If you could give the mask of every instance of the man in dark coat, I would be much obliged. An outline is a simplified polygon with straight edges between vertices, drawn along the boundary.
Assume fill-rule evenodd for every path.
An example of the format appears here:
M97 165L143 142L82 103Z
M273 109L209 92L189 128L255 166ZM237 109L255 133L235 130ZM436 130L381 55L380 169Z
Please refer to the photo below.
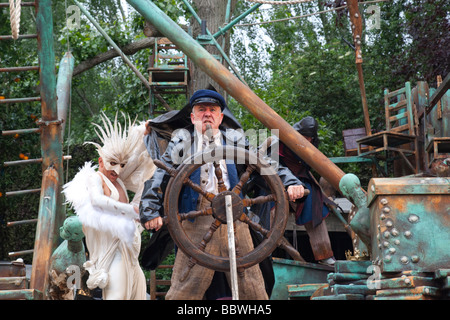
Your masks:
M179 157L183 146L188 146L194 153L200 151L206 138L206 125L210 125L216 145L231 145L249 148L248 141L243 133L235 130L225 130L221 125L223 121L226 104L222 96L213 90L199 90L190 98L190 104L192 111L190 115L192 124L184 130L179 130L171 139L161 159L168 167L176 167L180 164L182 159L173 159ZM180 249L177 253L172 278L172 285L165 299L202 299L214 276L214 271L198 265L194 266L185 280L181 278L189 259ZM162 225L163 210L162 206L164 193L169 179L169 173L158 168L152 178L146 182L141 198L140 209L141 223L148 229L158 230ZM245 276L238 279L239 295L240 299L268 299L264 286L264 281L258 264L245 270ZM180 194L179 212L187 212L209 206L209 202L188 186L184 186ZM214 218L210 216L202 216L194 219L194 221L188 220L183 221L183 228L193 242L199 242L209 229ZM293 175L286 167L278 166L278 174L287 188L289 199L293 201L303 196L304 190L302 182ZM240 175L247 169L245 165L237 164L232 160L222 160L220 164L225 184L229 188L233 188L239 180ZM217 188L217 182L213 172L205 164L191 174L190 179L208 191ZM223 256L227 255L226 227L220 226L208 244L207 249L210 253ZM237 221L235 232L240 251L244 255L254 248L247 224Z

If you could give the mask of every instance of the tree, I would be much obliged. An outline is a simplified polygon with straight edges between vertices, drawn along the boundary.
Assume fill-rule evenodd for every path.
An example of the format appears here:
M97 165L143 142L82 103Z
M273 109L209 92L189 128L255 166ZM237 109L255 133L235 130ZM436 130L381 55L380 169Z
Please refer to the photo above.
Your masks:
M363 116L353 50L344 42L352 39L347 10L339 10L323 14L260 25L236 26L217 39L231 59L251 89L288 122L293 123L308 115L317 117L320 124L321 150L327 157L343 155L341 130L363 126ZM397 89L407 81L424 80L435 86L436 75L447 76L449 69L449 2L444 0L394 0L375 4L380 8L380 29L364 29L363 50L363 68L372 129L384 129L384 116L382 98L384 88ZM65 5L63 1L53 1L54 43L57 64L68 47L74 55L76 75L72 83L72 101L70 123L66 125L65 148L73 157L69 166L69 180L86 160L96 159L95 149L83 145L84 141L97 139L90 123L99 121L98 114L102 110L112 117L118 109L136 116L141 120L148 119L149 98L147 89L129 68L114 53L110 46L82 14L80 27L69 31L66 25ZM79 0L97 20L107 33L126 53L143 75L147 74L148 59L152 52L151 39L143 34L145 20L132 9L127 16L119 0ZM0 198L0 215L1 259L6 259L7 251L31 248L34 234L30 226L12 230L4 228L5 222L36 217L38 204L30 205L31 198ZM240 24L291 18L346 4L343 0L331 2L319 1L286 6L264 6L245 18ZM18 73L0 73L0 98L37 96L39 92L39 79L37 71ZM3 67L38 65L35 40L16 41L0 41L0 59ZM7 130L32 127L40 112L39 102L24 105L6 104L0 117L0 130ZM40 187L39 168L31 166L26 169L17 167L1 168L0 192ZM1 162L20 159L20 153L31 158L40 158L39 139L37 135L22 135L15 137L3 137L0 142L0 150L11 150L13 155L1 152ZM201 19L205 19L209 30L214 34L225 21L226 0L195 0L190 2ZM200 24L194 19L182 2L175 0L153 0L175 22L189 21L196 39L200 31ZM229 106L245 129L262 129L262 125L244 108L232 99L228 99ZM222 89L194 65L191 71L192 91L212 84L223 93ZM22 7L21 34L34 34L34 8ZM232 0L231 19L251 7L254 3ZM0 15L0 35L10 34L9 11L2 9L4 14ZM364 4L360 4L360 10L365 19L369 15ZM181 108L185 102L170 101L172 107ZM205 48L214 55L219 53L210 45Z
M226 9L228 0L194 0L193 4L199 17L206 22L206 26L212 34L216 33L219 29L226 21ZM221 94L225 96L225 93L223 89L197 66L193 65L190 70L191 74L192 93L199 89L206 89L211 83ZM230 33L227 34L220 37L217 40L226 54L229 55L230 47ZM196 21L194 17L191 17L190 22L192 29L193 38L196 39L201 33L201 25ZM205 45L205 49L212 55L221 56L219 50L213 45ZM237 0L231 1L230 15L234 12ZM220 38L223 37L224 41Z
M402 20L402 25L406 37L409 41L408 48L406 56L402 54L394 56L393 60L396 67L393 72L395 76L404 77L410 80L422 80L435 85L438 74L444 78L450 70L450 31L450 20L448 14L450 11L450 5L448 1L440 0L418 0L410 2L405 2L405 19Z

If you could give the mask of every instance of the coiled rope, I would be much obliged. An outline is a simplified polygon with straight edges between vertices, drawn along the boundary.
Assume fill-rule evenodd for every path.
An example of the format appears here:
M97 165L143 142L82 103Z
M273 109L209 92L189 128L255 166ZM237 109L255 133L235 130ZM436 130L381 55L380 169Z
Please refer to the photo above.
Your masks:
M20 23L21 7L21 0L9 0L10 10L10 20L11 24L12 36L14 40L17 40L19 36Z

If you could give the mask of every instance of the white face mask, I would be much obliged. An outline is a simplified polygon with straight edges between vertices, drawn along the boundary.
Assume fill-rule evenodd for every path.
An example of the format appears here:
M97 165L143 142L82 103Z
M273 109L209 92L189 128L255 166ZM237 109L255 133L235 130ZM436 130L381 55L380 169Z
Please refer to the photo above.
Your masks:
M109 171L113 171L118 175L120 175L120 173L124 168L126 164L127 163L118 163L113 160L108 159L104 159L103 164L104 162L105 169Z

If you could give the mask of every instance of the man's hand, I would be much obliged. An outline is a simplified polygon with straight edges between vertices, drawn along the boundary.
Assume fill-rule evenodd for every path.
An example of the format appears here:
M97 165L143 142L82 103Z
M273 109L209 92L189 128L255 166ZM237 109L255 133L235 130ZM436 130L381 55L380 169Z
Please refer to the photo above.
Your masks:
M148 135L150 134L152 130L150 126L150 120L146 122L145 125L145 129L146 129L144 133L144 135Z
M147 230L153 230L157 231L162 227L163 223L163 221L161 217L156 217L158 218L155 218L146 222L144 225Z
M303 197L304 195L304 187L301 185L291 185L293 186L289 186L287 190L289 201L295 201L295 200Z

